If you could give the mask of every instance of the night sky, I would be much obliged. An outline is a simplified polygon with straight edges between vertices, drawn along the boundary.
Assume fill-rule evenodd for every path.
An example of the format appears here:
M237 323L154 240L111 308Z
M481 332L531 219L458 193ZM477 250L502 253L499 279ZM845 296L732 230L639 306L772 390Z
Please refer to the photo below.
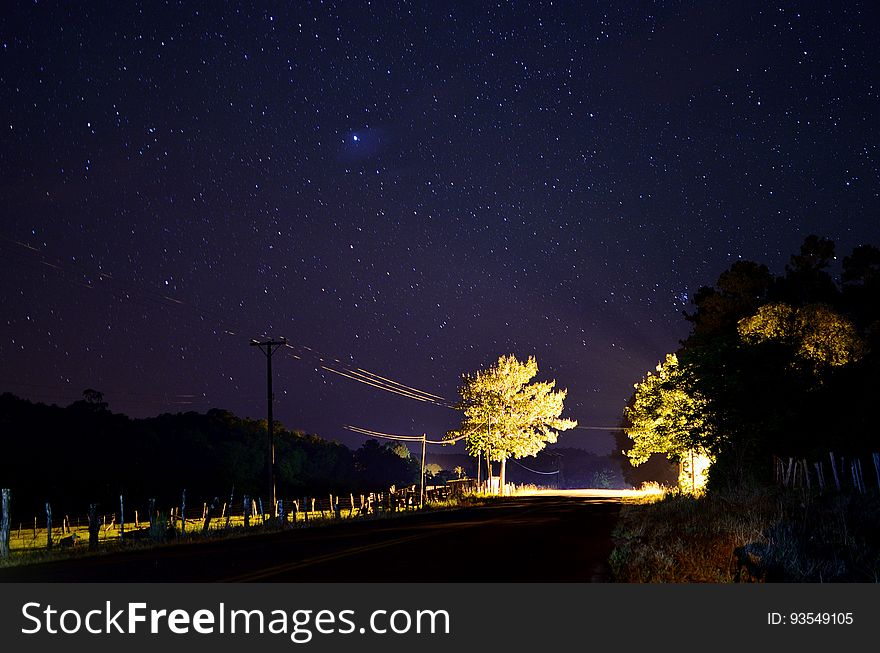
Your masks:
M223 407L243 416L265 417L265 359L248 341L266 335L287 337L294 346L275 355L276 417L286 425L358 446L364 439L343 429L345 423L392 433L440 435L458 422L454 410L389 393L324 370L361 368L453 401L460 374L488 365L505 353L537 356L540 374L570 389L565 414L586 426L615 425L634 384L686 335L689 297L739 258L763 261L777 274L810 232L834 239L839 259L860 243L880 244L879 16L875 4L823 3L572 4L320 3L230 7L220 3L21 3L0 16L2 223L0 230L0 390L66 406L89 387L103 391L112 409L135 416ZM608 452L611 438L599 431L577 430L562 434L559 444Z

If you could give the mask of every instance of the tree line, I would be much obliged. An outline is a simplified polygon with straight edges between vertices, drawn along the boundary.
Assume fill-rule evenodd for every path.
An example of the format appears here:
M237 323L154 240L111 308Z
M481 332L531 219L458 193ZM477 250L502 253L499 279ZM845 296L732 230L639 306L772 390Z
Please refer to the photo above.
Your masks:
M825 459L830 451L849 456L878 450L876 427L876 380L880 371L880 249L872 245L860 245L842 259L838 278L832 275L836 260L834 241L811 234L789 261L782 274L773 275L765 264L739 260L721 273L714 285L700 288L693 298L694 311L684 314L691 327L687 338L638 383L622 417L626 430L617 441L632 465L653 464L655 472L668 477L669 469L656 461L662 455L676 463L697 452L710 459L709 487L736 486L748 481L768 482L772 476L772 455Z
M225 498L234 487L236 496L266 497L268 433L266 420L245 419L218 408L203 414L194 412L162 415L138 420L111 411L99 392L87 389L81 400L64 407L31 402L8 393L0 396L0 486L13 489L16 512L37 514L48 500L56 510L71 511L85 510L90 503L99 502L109 506L117 505L121 493L132 506L155 498L159 506L179 501L182 488L198 504L219 495ZM355 450L313 435L287 429L275 421L278 497L288 499L332 493L383 491L392 485L408 485L418 482L419 465L406 447L369 440Z

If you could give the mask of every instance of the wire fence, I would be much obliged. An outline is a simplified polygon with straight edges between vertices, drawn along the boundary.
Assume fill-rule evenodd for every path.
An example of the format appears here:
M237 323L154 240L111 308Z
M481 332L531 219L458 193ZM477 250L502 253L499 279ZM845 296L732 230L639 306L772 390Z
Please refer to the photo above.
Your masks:
M815 490L822 492L832 488L838 492L853 492L865 495L874 484L880 491L880 454L874 453L869 455L837 456L830 451L826 460L808 461L804 458L773 456L774 479L777 484L787 488L803 488L809 491Z
M120 510L115 512L98 512L94 503L87 514L53 516L49 503L45 515L16 521L10 509L10 493L5 489L0 524L0 555L57 548L111 548L129 541L174 541L198 534L210 537L238 531L301 528L343 520L348 520L420 509L421 497L417 485L404 488L392 488L384 492L335 494L280 499L274 508L257 497L244 496L221 503L218 499L196 505L187 505L184 498L180 505L157 508L152 500L140 509L130 509L120 496ZM425 487L425 501L439 502L461 492L463 488Z

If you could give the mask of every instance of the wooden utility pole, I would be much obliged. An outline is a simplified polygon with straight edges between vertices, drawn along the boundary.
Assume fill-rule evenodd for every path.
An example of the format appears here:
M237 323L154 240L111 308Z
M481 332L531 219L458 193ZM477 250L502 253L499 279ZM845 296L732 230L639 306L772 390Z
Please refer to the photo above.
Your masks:
M425 471L426 449L426 434L423 434L422 439L421 462L421 478L420 503L420 507L424 507L425 491Z
M268 444L269 448L268 459L268 492L272 499L272 505L277 507L277 501L275 479L276 471L273 410L274 396L272 388L272 356L279 348L287 344L286 339L282 338L278 340L271 339L263 342L252 340L250 345L259 347L266 357L267 363L267 396Z
M478 450L477 461L477 488L479 492L481 482L481 473L482 463L481 465L482 452Z

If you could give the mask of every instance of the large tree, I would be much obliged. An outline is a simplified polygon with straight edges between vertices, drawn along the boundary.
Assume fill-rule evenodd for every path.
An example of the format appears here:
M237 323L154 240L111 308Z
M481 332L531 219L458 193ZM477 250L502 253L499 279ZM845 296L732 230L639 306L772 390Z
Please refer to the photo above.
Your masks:
M665 454L669 459L678 462L688 459L692 466L695 456L710 459L709 447L713 428L707 400L694 390L686 368L681 365L676 354L667 354L665 360L657 365L655 373L650 373L637 385L632 403L624 408L624 417L630 425L625 432L634 444L625 452L634 466L644 463L654 454Z
M536 359L532 356L522 363L513 354L499 358L496 364L487 369L463 375L458 408L463 412L461 427L447 434L447 438L464 437L468 452L473 455L484 455L488 461L501 462L500 481L502 489L506 480L506 462L508 458L520 458L535 455L548 444L556 442L558 433L576 426L576 421L560 417L568 390L555 390L555 381L532 382L538 371Z
M875 449L870 438L876 379L880 370L880 250L867 244L856 248L843 261L840 287L831 278L835 244L823 238L809 235L780 276L772 276L764 265L740 260L720 275L714 286L701 289L694 297L695 311L686 316L693 325L673 364L669 360L640 383L625 417L640 441L627 450L634 462L654 450L681 457L696 431L703 430L703 445L713 459L710 486L739 485L747 481L768 481L772 472L772 456L818 459L832 451L853 457ZM688 397L697 401L697 412Z

